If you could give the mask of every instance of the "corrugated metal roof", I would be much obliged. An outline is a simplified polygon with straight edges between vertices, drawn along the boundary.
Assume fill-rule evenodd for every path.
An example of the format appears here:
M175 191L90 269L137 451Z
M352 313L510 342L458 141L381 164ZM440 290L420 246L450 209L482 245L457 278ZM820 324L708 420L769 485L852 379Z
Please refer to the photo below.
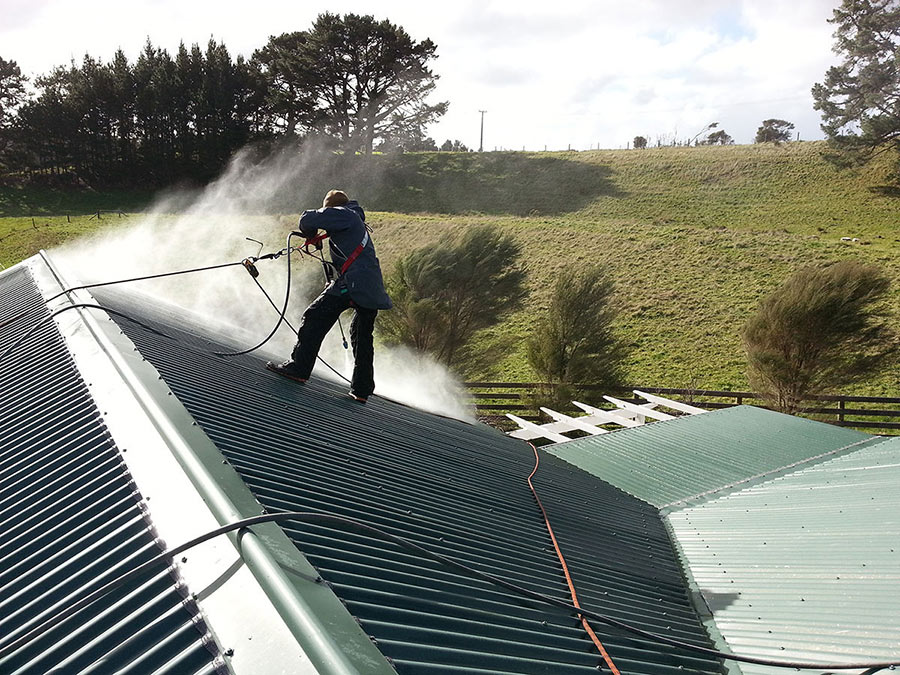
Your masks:
M548 446L547 451L659 507L670 506L693 497L711 498L714 491L738 489L740 484L818 456L834 452L870 438L868 434L749 406L735 407L646 425Z
M160 553L134 486L86 386L80 378L54 322L48 322L0 366L0 532L0 644L20 636L80 597L80 593L97 587ZM162 564L150 577L124 585L0 661L2 673L165 673L182 674L215 672L217 651L191 601L184 601L171 570ZM0 354L20 336L49 313L26 268L21 265L0 275Z
M202 333L145 306L136 309L119 292L101 291L96 294L107 304L155 326L173 340L121 319L118 323L153 365L265 506L276 509L321 511L363 521L479 569L562 599L569 596L541 517L525 482L534 462L531 448L487 427L437 417L375 397L364 407L345 397L345 386L314 378L302 387L265 371L261 359L253 355L224 359L209 353L222 347ZM326 579L401 673L594 673L601 659L574 617L438 565L372 536L316 525L288 523L284 530ZM553 457L545 455L536 481L564 551L568 554L584 605L640 626L709 646L709 640L692 607L671 545L655 509ZM673 649L594 625L622 673L721 672L718 661L673 653Z
M670 515L669 519L693 576L714 615L717 626L734 651L755 656L838 662L900 659L900 438L875 439L847 454ZM775 669L742 664L746 675L775 675Z

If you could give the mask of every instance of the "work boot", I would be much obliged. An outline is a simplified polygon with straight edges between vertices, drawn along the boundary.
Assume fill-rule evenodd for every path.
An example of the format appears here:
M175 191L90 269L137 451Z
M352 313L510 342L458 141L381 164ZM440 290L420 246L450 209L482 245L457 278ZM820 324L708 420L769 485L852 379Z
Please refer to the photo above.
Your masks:
M266 367L269 370L289 379L302 383L307 382L307 378L301 377L295 369L295 365L293 361L286 361L280 364L276 364L272 362L267 362Z

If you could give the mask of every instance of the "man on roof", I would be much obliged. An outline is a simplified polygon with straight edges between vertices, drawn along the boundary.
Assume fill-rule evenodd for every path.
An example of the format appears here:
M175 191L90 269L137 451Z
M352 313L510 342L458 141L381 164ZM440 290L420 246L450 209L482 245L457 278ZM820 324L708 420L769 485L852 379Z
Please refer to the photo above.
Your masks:
M362 208L343 191L331 190L324 197L322 209L304 211L299 220L299 231L307 240L320 246L323 239L328 237L333 277L324 290L304 311L298 330L298 339L290 359L280 364L267 363L267 369L301 383L308 381L323 339L344 311L351 308L355 310L350 329L354 366L351 382L350 396L363 404L374 391L373 332L378 309L390 309L393 305L385 290L382 274Z

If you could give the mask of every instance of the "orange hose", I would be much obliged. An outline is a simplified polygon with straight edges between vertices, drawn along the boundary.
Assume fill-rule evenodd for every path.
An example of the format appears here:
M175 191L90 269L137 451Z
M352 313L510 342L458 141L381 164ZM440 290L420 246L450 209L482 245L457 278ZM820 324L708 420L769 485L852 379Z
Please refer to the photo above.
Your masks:
M537 472L540 460L537 448L530 443L535 456L535 465L527 480L529 486L543 516L546 526L564 573L570 592L574 606L580 608L579 603L573 581L569 572L567 564L559 546L546 512L532 482L532 478ZM603 645L583 615L579 614L580 619L585 630L599 651L610 670L615 675L620 675L620 673Z

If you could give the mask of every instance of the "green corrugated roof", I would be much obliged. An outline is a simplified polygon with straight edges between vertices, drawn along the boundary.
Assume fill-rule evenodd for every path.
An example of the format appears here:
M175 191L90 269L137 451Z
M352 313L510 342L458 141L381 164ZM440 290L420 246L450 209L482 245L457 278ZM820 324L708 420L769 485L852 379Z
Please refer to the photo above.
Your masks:
M366 522L466 564L555 597L567 598L568 588L541 514L526 481L535 463L531 447L490 428L435 416L375 396L363 407L346 397L346 386L315 377L302 386L269 373L257 354L222 359L211 354L224 346L202 326L172 321L166 309L134 304L125 293L98 290L102 303L137 317L141 323L123 320L119 325L267 509L318 511ZM586 674L607 668L582 627L568 611L538 604L365 533L334 526L286 522L283 528L402 675L435 675L449 673ZM583 605L645 629L700 644L712 644L694 609L671 541L656 509L553 456L544 456L534 480L569 565ZM722 672L718 659L677 650L599 623L593 627L623 675L666 675Z
M80 376L57 325L48 321L0 364L0 630L0 646L5 648L98 587L158 555L158 535L147 516L146 506L92 396L89 386ZM195 601L184 599L182 586L167 563L161 562L144 578L131 580L51 627L46 627L0 660L0 671L5 675L116 673L131 675L210 675L225 665ZM27 331L50 315L29 271L24 265L0 273L0 355L10 348Z
M575 440L546 447L549 452L638 497L660 507L715 491L720 491L809 459L845 448L872 437L860 432L748 406L738 406L721 410Z
M733 651L754 656L838 662L881 661L900 658L900 508L900 437L887 440L875 438L848 453L728 495L669 515L669 521L694 579L711 610L717 627ZM743 664L744 675L776 675L774 669Z

